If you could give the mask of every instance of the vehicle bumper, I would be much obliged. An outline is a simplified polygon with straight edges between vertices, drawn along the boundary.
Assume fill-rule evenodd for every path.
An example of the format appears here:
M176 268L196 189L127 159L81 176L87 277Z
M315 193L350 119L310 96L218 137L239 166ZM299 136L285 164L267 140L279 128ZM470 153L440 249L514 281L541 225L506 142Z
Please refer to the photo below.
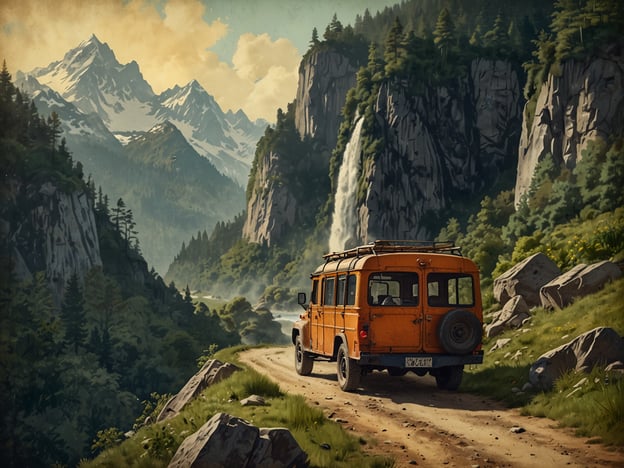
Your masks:
M359 364L363 366L406 368L437 368L449 366L476 364L483 364L483 351L479 351L477 354L461 355L442 355L420 354L367 354L363 353L360 355ZM421 367L409 367L405 365L408 358L432 358L431 366Z

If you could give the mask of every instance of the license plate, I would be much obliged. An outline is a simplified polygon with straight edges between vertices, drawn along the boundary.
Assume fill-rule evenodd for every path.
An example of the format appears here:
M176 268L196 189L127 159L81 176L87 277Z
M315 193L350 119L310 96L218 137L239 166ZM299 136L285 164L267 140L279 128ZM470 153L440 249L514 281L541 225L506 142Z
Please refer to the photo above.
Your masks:
M405 357L405 367L413 368L432 367L432 357Z

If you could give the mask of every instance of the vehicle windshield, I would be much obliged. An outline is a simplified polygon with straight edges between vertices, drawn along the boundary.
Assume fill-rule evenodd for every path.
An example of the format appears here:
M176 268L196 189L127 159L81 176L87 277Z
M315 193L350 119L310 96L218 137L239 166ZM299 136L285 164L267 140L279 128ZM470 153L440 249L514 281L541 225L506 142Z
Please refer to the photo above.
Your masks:
M409 272L376 272L369 275L368 288L368 305L397 306L414 306L419 304L419 278L417 273Z

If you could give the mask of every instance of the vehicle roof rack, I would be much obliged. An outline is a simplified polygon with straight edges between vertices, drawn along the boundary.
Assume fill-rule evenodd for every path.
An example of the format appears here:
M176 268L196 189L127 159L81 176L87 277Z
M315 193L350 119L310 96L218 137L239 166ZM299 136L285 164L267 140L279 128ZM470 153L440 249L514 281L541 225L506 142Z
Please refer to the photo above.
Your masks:
M409 252L444 253L462 256L460 247L454 245L453 241L429 241L407 240L375 240L374 242L342 251L343 252L334 252L323 255L326 262L342 259L362 256L363 255L372 254L376 255L382 253Z

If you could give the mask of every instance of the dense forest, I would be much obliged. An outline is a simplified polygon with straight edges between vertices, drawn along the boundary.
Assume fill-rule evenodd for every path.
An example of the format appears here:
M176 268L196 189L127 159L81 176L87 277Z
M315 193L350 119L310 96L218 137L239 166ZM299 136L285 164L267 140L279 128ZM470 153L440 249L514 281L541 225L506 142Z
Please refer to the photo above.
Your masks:
M173 283L167 284L143 259L132 211L121 198L112 204L89 176L86 181L79 155L72 155L60 133L58 116L54 113L47 118L39 115L32 101L15 87L4 63L0 77L0 165L2 169L0 216L2 223L0 243L0 393L5 401L0 407L0 457L8 467L75 465L79 459L93 455L106 445L106 440L118 438L131 429L145 406L179 389L205 359L218 349L243 342L277 342L281 335L279 325L268 311L255 312L246 300L238 298L216 310L209 310L203 303L193 303L188 286L182 295ZM29 252L27 248L43 235L33 223L29 214L40 207L39 188L44 184L51 184L64 193L79 192L86 193L93 208L102 262L83 277L73 274L65 286L61 302L53 295L44 265L35 258L42 252ZM30 277L19 279L13 275L16 247L25 255L25 262L32 268Z
M321 37L313 29L309 52L327 49L340 51L359 67L356 86L348 93L338 140L327 170L295 172L282 183L315 188L318 192L308 193L295 188L292 193L310 195L297 201L304 206L296 225L283 242L270 247L241 240L238 220L219 226L212 235L202 234L185 243L165 277L184 281L199 289L262 296L265 301L285 305L292 302L294 287L306 287L307 275L325 252L337 173L356 113L365 117L362 144L364 159L372 161L384 142L373 116L374 101L382 83L399 83L415 95L466 75L471 59L482 57L511 61L523 81L526 119L532 118L538 90L549 74L560 73L561 63L600 55L606 45L620 41L624 25L623 4L616 1L572 1L511 3L503 9L492 8L489 2L434 1L405 1L372 17L368 11L356 18L354 25L345 26L334 16ZM484 188L481 195L457 204L442 216L432 216L431 230L440 238L453 240L480 264L486 285L490 283L493 272L499 272L522 255L548 245L548 253L563 269L572 266L566 247L556 240L558 227L571 222L581 223L622 206L623 165L624 161L622 134L614 134L606 141L595 141L583 155L581 163L571 169L547 159L535 174L532 189L515 212L513 194L516 166L503 167L495 185ZM268 129L258 145L247 194L249 198L257 160L269 150L285 156L301 167L315 152L315 141L298 139L291 106L284 112L279 109L276 127ZM590 261L622 247L613 245L584 249L574 260ZM604 238L621 239L624 227L620 214L612 218ZM578 241L589 245L602 245L592 237Z

